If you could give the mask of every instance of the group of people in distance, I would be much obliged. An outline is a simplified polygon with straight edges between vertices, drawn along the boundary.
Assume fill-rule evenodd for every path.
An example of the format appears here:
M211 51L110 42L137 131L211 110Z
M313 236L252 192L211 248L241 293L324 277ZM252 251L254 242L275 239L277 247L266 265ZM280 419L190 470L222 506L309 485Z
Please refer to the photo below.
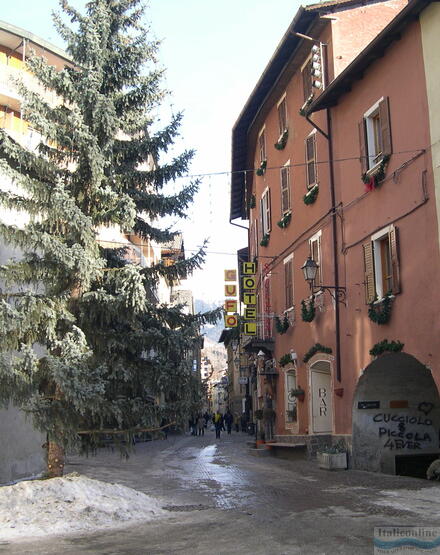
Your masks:
M229 408L224 415L218 411L217 411L211 415L207 411L203 414L193 415L189 420L189 427L191 431L191 435L197 436L203 436L205 430L208 426L210 421L214 427L216 435L216 438L220 438L221 431L227 431L228 434L231 434L232 428L235 421L236 431L239 431L239 417L235 419Z

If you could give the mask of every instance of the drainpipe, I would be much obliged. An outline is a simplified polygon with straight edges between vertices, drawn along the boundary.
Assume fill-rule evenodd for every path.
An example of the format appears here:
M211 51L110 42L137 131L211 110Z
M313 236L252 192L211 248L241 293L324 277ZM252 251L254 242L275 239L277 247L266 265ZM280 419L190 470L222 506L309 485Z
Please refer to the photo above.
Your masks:
M329 164L330 184L332 211L333 254L335 288L339 287L338 249L337 236L337 218L336 209L335 188L332 138L330 109L326 110L327 119L328 141ZM340 304L338 301L336 295L335 306L336 355L336 377L338 382L341 382L341 362L340 358L341 354L340 341Z
M335 288L339 287L338 249L337 240L337 222L336 205L335 184L334 173L333 150L330 109L326 108L327 128L327 134L321 129L309 118L308 114L305 114L305 119L319 132L327 139L328 147L329 171L331 200L332 220L333 250L333 260ZM336 355L336 377L338 382L341 382L342 377L340 356L341 352L340 327L340 305L336 295L335 304L335 329L336 335L335 339ZM323 70L323 76L327 74L327 45L321 43Z

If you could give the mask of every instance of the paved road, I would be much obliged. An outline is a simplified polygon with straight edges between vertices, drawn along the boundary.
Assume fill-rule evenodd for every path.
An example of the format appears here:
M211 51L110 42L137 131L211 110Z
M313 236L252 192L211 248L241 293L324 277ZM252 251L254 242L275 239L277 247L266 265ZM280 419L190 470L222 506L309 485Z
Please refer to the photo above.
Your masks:
M158 498L169 514L167 518L111 531L17 544L0 545L0 554L97 554L101 555L132 554L189 554L193 555L248 554L258 555L371 554L374 525L413 525L436 526L440 524L439 485L418 479L388 476L356 471L330 472L318 469L315 462L279 460L271 457L257 458L249 455L245 443L250 438L243 434L224 435L219 442L209 431L204 437L171 437L167 440L139 444L134 455L125 462L116 452L104 451L96 457L71 459L66 472L75 471L104 481L117 482Z

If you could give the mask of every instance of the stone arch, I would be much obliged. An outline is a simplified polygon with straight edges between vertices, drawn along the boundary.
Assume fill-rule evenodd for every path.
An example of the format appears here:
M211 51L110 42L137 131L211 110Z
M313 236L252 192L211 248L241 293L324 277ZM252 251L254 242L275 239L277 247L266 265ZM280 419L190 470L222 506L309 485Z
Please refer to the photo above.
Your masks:
M377 358L365 369L358 382L353 399L353 427L352 431L353 453L353 468L395 474L423 475L423 470L439 453L440 396L430 370L411 355L404 353L388 353ZM403 472L399 470L412 464L423 466L418 472Z

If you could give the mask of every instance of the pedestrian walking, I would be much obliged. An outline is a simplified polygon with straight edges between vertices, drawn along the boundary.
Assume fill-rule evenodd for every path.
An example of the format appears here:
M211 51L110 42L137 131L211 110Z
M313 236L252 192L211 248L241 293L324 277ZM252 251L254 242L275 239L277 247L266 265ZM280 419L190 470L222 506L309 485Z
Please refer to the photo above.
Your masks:
M203 416L205 421L205 428L207 428L208 424L209 421L211 417L210 416L208 412L206 410Z
M198 435L204 435L205 421L205 420L202 414L201 413L198 417L197 421Z
M235 412L234 419L234 427L236 432L239 432L240 428L240 417L237 412L236 414Z
M224 420L226 427L228 435L232 434L231 433L233 421L233 416L229 409L228 409L224 417Z
M214 424L215 428L216 438L220 438L221 431L223 423L223 418L219 411L217 411L214 416Z

